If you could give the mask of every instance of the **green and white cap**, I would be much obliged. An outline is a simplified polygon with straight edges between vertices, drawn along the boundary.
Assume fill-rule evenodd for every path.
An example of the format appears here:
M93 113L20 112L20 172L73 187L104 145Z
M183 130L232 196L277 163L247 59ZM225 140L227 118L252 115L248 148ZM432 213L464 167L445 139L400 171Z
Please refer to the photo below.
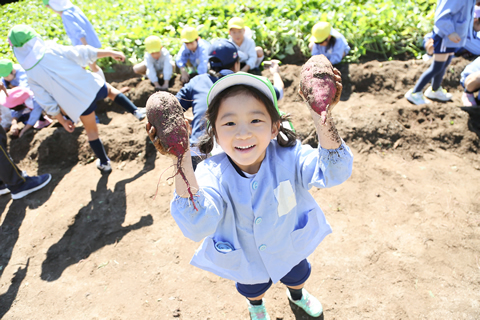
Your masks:
M33 28L27 25L16 25L8 32L8 39L13 49L13 51L19 63L25 70L29 70L38 64L45 54L45 45L43 41Z
M209 106L211 102L219 93L228 88L237 85L245 85L253 87L257 89L268 97L273 103L276 109L280 113L278 106L277 99L275 90L273 86L269 80L265 77L258 76L243 72L237 72L223 77L216 82L211 88L208 94L207 99L207 103Z
M43 0L44 5L49 5L53 10L61 12L73 7L73 4L69 1L71 0Z
M13 63L11 60L5 59L0 59L0 77L7 77L12 72L13 68Z

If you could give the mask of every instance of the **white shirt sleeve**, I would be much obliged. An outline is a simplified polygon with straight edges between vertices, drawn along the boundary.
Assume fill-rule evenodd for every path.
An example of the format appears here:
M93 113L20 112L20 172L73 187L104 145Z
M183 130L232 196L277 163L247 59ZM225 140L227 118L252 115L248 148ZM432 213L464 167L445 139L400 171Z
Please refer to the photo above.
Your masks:
M64 56L80 65L80 66L85 67L90 64L94 63L97 59L97 49L89 45L80 45L76 46L62 46L62 49Z

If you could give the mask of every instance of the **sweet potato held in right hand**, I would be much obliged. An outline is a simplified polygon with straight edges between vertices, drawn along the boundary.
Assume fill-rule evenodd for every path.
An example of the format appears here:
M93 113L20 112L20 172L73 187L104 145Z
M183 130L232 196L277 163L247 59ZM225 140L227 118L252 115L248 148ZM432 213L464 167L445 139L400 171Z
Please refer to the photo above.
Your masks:
M303 66L301 71L300 90L304 98L312 109L314 111L321 116L323 125L325 123L329 113L335 104L338 102L341 91L337 92L336 77L338 80L339 71L335 69L327 58L323 55L315 55L310 58Z

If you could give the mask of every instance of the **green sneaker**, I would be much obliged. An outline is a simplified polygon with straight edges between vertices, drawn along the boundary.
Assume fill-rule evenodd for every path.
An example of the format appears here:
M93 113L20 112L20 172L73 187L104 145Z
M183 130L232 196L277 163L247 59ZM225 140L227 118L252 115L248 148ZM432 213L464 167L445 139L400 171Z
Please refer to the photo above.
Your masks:
M321 303L313 296L309 294L307 290L303 288L302 291L302 298L299 300L292 300L289 290L287 288L287 295L290 301L291 301L295 304L301 308L309 315L313 317L319 317L321 316L323 312L323 308Z
M247 298L248 305L249 305L248 309L250 313L250 319L253 320L270 320L270 318L266 310L264 301L262 298L262 305L256 306L251 304Z

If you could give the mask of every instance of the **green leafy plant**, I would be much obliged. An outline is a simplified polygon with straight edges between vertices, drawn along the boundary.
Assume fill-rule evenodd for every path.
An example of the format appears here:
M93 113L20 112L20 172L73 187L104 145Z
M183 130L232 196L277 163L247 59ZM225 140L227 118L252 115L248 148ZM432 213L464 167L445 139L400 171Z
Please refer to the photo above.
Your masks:
M310 56L308 46L311 29L318 21L329 21L349 42L351 50L345 61L355 62L372 54L389 59L404 55L419 57L422 51L421 44L423 36L432 29L436 0L263 0L219 1L205 0L145 0L141 2L130 0L119 2L115 0L83 0L74 2L86 15L94 26L103 46L123 51L130 61L137 61L143 58L144 51L143 40L148 36L154 34L160 36L164 45L173 56L180 48L180 31L186 25L196 26L202 38L211 41L215 39L228 37L227 22L231 17L241 16L252 30L255 42L266 50L267 58L282 59L294 53L294 48L298 47L305 56ZM2 57L15 59L7 41L8 30L15 24L29 24L44 38L54 40L61 44L71 44L64 30L61 18L43 5L42 1L23 1L1 6L0 26L2 37L0 37L0 53ZM99 61L101 66L108 69L115 62L109 58Z

